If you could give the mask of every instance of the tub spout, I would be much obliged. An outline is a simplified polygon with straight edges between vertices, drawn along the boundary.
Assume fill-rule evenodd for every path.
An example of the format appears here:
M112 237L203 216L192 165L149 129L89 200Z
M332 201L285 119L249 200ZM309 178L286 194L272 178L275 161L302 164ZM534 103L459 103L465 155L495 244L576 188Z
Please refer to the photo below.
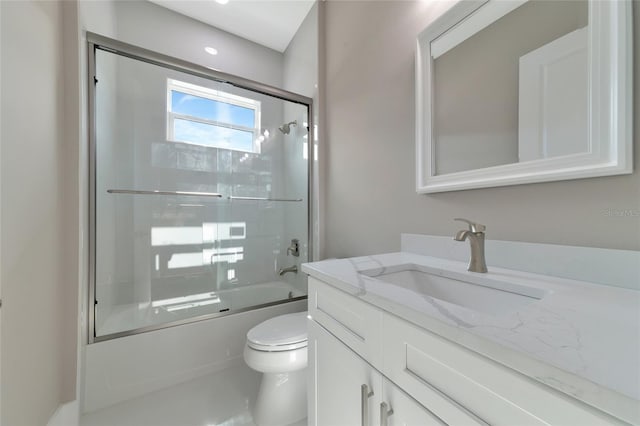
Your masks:
M297 265L293 265L293 266L285 268L281 268L278 273L281 277L282 276L285 274L290 272L297 273L298 271Z

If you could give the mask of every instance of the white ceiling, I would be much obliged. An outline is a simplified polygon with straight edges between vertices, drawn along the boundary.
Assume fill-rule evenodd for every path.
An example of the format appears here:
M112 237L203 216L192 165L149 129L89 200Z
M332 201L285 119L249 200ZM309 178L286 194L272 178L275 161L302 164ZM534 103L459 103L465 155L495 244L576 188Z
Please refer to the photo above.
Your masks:
M316 0L231 0L225 5L220 4L213 0L148 0L156 4L254 42L278 51L283 52L286 48Z

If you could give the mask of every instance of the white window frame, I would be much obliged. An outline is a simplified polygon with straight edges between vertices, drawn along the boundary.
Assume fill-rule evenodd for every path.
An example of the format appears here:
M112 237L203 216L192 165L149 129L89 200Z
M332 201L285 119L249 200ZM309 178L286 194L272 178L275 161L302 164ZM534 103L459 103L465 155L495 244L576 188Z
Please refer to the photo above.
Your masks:
M261 102L257 100L251 99L209 88L172 79L167 79L167 140L176 143L183 143L200 146L215 147L215 146L188 141L179 141L174 139L174 123L175 119L180 119L220 127L251 132L253 136L252 150L248 151L243 149L233 148L220 148L244 152L256 153L260 153L260 144ZM174 113L172 110L172 91L176 91L199 97L229 104L253 110L254 112L254 126L250 127L240 126L230 123L204 119L184 114Z

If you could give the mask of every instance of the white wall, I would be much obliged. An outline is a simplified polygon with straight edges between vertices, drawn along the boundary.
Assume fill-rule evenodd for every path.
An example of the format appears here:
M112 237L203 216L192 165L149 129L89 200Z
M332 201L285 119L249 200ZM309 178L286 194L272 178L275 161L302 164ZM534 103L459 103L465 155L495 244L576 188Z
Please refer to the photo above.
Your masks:
M63 17L63 30L62 34L64 47L62 57L64 68L64 148L63 155L65 163L62 178L64 183L63 202L65 213L63 231L70 249L62 266L68 277L69 284L63 297L66 302L63 311L65 318L64 334L67 338L64 346L63 361L66 365L62 372L68 392L64 401L71 401L77 398L79 378L77 372L80 365L79 360L78 334L81 330L82 319L80 310L79 285L86 278L85 265L82 261L83 253L83 219L87 209L79 204L81 194L87 194L80 186L82 169L81 161L83 149L81 143L83 132L81 109L83 92L78 86L81 71L80 58L80 40L78 36L78 9L76 1L63 1L62 5ZM64 413L77 417L77 403L67 402Z
M282 57L281 53L217 29L146 1L115 1L115 7L117 23L117 39L155 51L232 74L278 87L282 87ZM203 50L208 46L216 48L219 53L213 56Z
M113 0L79 1L80 27L82 31L89 31L154 51L195 63L278 87L282 87L282 53L273 50L212 27L201 22L184 16L144 0L123 1ZM218 55L213 56L203 51L206 46L214 47L219 51Z
M455 217L466 217L487 225L487 239L495 239L636 250L640 249L640 174L637 170L640 163L640 119L640 95L637 83L634 88L636 173L630 175L463 191L421 196L415 193L414 96L414 51L416 35L450 4L446 2L402 1L352 2L329 1L326 5L326 65L326 118L328 146L326 237L326 257L352 256L399 250L399 234L403 232L450 236L461 226L451 220ZM640 35L636 24L634 39L636 64L640 54ZM607 212L629 210L636 214L619 217ZM640 22L640 7L634 10L635 21ZM636 65L635 78L639 80L640 72Z
M77 332L77 339L79 343L77 347L78 358L76 378L76 397L80 403L83 399L85 385L84 380L86 368L84 357L84 352L88 339L88 313L87 308L88 294L89 254L88 249L89 245L88 234L89 225L88 209L89 177L88 150L88 109L87 74L87 53L85 32L89 30L107 36L115 37L116 21L113 1L80 1L75 4L77 19L73 27L78 46L74 49L78 57L77 66L79 75L75 82L78 88L80 108L76 115L79 120L78 128L79 134L77 170L78 186L77 199L75 205L79 215L80 234L79 239L82 249L78 258L79 263L78 296L77 310L79 317Z
M67 203L75 196L70 191L71 176L66 172L74 165L68 163L69 145L65 137L65 93L75 94L74 88L65 87L63 71L63 29L68 17L59 2L1 2L2 107L1 188L1 268L3 289L2 326L2 382L0 397L3 408L1 422L5 425L43 425L62 402L75 399L76 273L73 269L73 259L77 254L77 234L70 230L70 218L75 218L74 206Z

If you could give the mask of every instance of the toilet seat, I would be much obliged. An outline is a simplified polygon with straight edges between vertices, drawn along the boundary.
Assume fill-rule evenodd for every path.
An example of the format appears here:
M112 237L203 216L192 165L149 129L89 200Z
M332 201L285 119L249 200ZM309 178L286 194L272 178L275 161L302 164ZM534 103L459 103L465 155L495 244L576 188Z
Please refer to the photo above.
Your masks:
M255 350L269 352L277 352L293 350L307 347L309 341L305 340L304 341L292 344L282 345L263 345L257 344L253 342L247 341L247 346Z
M276 352L293 350L306 347L308 343L306 311L301 313L287 314L272 318L252 328L247 334L247 346L255 350L267 352Z

